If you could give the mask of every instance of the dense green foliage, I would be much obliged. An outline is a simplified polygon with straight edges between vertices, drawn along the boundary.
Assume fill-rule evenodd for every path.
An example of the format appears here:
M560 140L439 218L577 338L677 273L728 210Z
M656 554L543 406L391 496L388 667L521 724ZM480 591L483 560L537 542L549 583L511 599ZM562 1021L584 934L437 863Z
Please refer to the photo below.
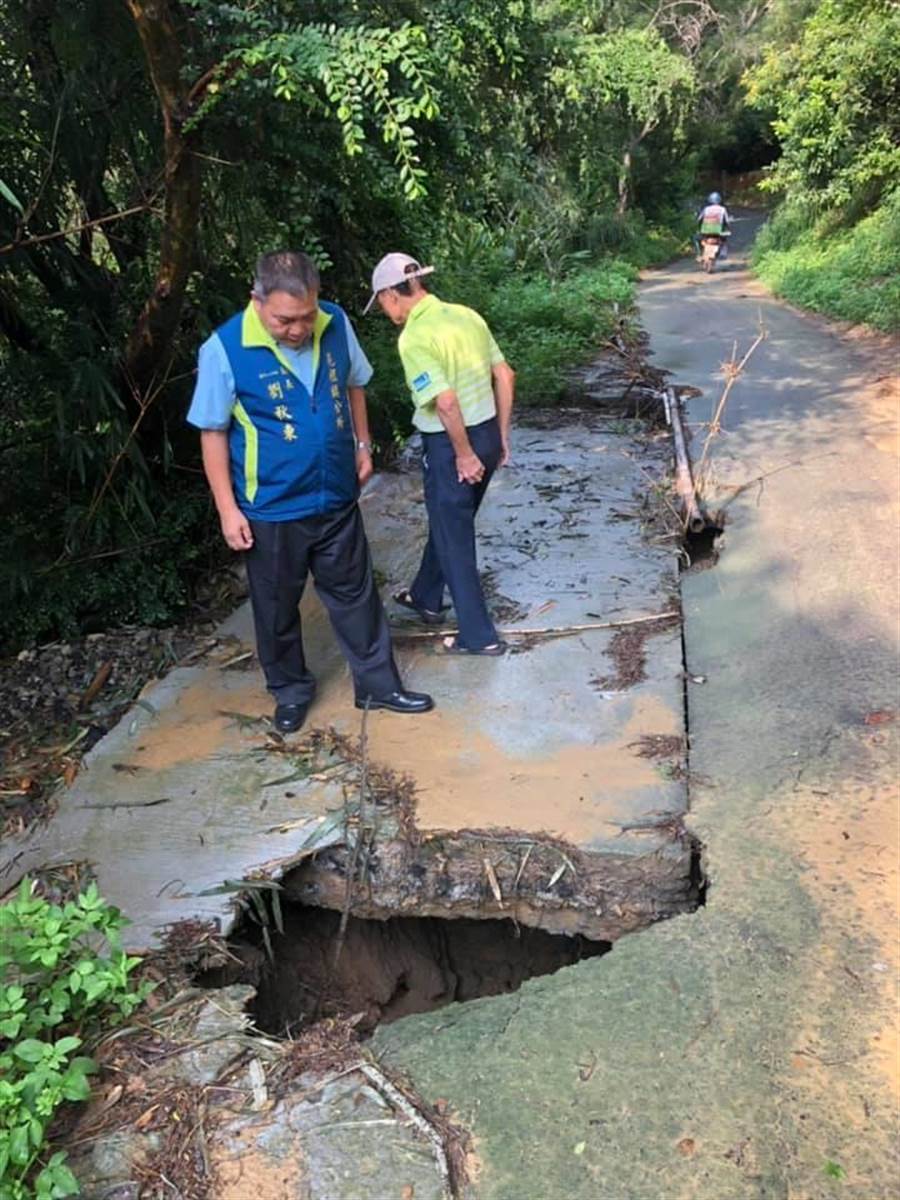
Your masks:
M117 939L125 919L102 900L93 884L74 900L56 906L35 893L32 881L25 879L14 898L0 907L0 1200L45 1200L77 1194L79 1189L62 1152L49 1153L46 1144L48 1129L61 1103L87 1100L90 1091L89 1076L96 1071L96 1062L84 1053L86 1042L112 1021L130 1014L147 995L147 986L134 987L130 977L140 960L124 955ZM106 952L97 949L105 940Z
M125 2L4 0L4 71L17 85L0 94L0 361L4 385L0 402L0 598L7 615L0 646L126 621L164 622L189 599L191 579L221 555L219 534L198 468L196 435L184 427L196 346L209 331L245 300L253 258L263 250L287 244L311 250L325 270L324 292L358 311L371 265L385 250L400 246L438 263L444 294L485 308L519 373L524 400L559 395L563 362L587 349L629 298L628 269L606 256L646 262L659 247L635 204L644 203L657 225L673 216L678 198L654 195L651 160L682 137L693 67L655 32L627 28L629 13L609 13L582 27L592 4L531 5L520 0L311 4L296 0ZM378 437L387 444L410 428L389 332L373 321L362 331L380 370L371 397ZM590 48L592 86L578 91L581 48Z
M684 239L666 229L654 228L635 218L619 227L618 257L604 252L598 259L588 251L567 255L555 265L555 274L536 270L518 270L510 261L501 239L482 232L476 252L472 246L453 246L437 257L434 288L445 299L470 305L482 313L517 372L517 402L521 405L554 404L565 393L566 367L587 357L630 310L638 267L668 260L679 255ZM409 429L409 403L396 348L396 330L379 316L359 326L376 373L370 390L375 428L384 446L394 437L405 437Z
M0 0L0 373L0 600L6 614L0 649L117 622L167 622L190 600L192 582L224 554L198 466L196 435L184 425L197 343L245 300L253 258L278 245L306 248L324 268L324 293L359 311L371 265L385 250L403 248L438 265L437 290L483 310L517 371L523 401L551 401L561 393L561 368L586 353L628 303L633 269L669 253L685 235L698 169L758 167L778 156L771 183L792 193L791 210L770 237L832 235L835 212L848 230L897 185L898 15L887 0L677 0L659 5L648 0L302 0L81 0ZM370 393L375 427L385 447L408 431L408 413L389 330L375 318L360 329L378 370Z
M820 210L849 209L853 215L866 211L885 192L900 183L900 9L888 0L822 0L802 27L799 39L787 45L769 47L762 62L747 74L749 102L775 113L773 127L783 151L771 174L771 187Z
M900 331L900 192L895 192L871 213L848 227L828 214L811 224L808 210L785 205L762 232L754 249L754 264L759 275L780 297L846 321L866 324L886 332Z
M748 98L754 106L774 113L773 127L783 151L769 176L768 187L785 200L756 246L755 261L761 277L785 298L834 316L888 330L900 328L900 61L900 8L886 0L824 0L813 9L794 39L769 45L762 62L747 74Z

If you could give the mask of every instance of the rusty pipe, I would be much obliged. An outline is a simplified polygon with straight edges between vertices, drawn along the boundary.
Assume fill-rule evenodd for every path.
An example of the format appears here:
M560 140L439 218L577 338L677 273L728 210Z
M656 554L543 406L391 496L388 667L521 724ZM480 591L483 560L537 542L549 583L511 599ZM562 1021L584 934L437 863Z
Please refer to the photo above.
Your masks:
M675 490L681 501L684 517L686 531L696 534L702 532L710 524L698 504L684 430L681 402L673 387L669 386L665 389L665 400L666 412L672 429L675 464Z

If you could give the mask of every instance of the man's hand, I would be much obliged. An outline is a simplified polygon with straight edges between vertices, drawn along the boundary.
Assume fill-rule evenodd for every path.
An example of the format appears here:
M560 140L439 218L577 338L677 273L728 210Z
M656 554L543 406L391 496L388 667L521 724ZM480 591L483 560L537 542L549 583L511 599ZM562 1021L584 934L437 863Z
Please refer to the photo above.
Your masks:
M511 459L511 453L509 439L505 436L501 436L501 454L498 465L501 468L507 466Z
M358 450L356 453L356 469L359 484L361 488L372 476L374 471L371 454L368 450Z
M230 549L237 551L245 551L253 547L253 537L248 520L240 510L235 508L233 512L221 517L221 527L223 536Z
M471 451L469 453L456 456L456 464L458 479L460 483L464 482L473 485L479 483L483 478L485 471L484 466L478 455Z

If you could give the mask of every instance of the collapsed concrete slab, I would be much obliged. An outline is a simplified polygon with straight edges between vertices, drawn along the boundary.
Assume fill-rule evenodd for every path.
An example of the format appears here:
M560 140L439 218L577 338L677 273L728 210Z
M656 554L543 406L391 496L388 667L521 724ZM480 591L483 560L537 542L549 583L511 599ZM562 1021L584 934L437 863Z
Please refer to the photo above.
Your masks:
M694 849L680 822L685 806L681 649L673 543L642 538L647 464L665 467L666 450L638 439L637 428L582 412L525 423L517 432L516 461L493 484L479 521L482 563L493 608L513 647L502 660L445 656L435 634L398 616L394 627L401 670L410 685L435 694L437 710L418 719L377 712L365 716L365 787L362 783L361 716L353 707L350 681L313 590L304 600L305 640L321 686L304 731L296 739L275 739L268 730L269 701L251 658L252 626L246 606L222 630L243 639L249 653L228 669L206 666L178 669L146 690L134 708L91 753L74 785L60 793L56 816L8 855L5 883L38 865L85 859L93 865L101 891L130 917L129 948L147 949L162 930L183 919L213 921L226 933L234 923L234 896L242 882L261 877L283 880L287 895L361 916L418 915L505 917L550 930L612 939L696 904ZM362 502L385 597L410 580L424 539L424 510L417 470L379 477ZM367 838L368 872L365 889L346 886L360 838ZM379 773L389 782L374 801L364 790Z
M329 1034L330 1074L312 1069L317 1057L293 1043L276 1043L251 1034L244 1010L252 989L237 986L210 993L188 991L142 1023L138 1044L119 1041L120 1050L106 1050L107 1087L82 1110L71 1136L70 1162L85 1195L93 1200L137 1200L162 1185L180 1195L209 1195L221 1200L244 1200L255 1195L287 1200L333 1200L340 1196L413 1196L426 1200L449 1200L455 1175L452 1127L431 1109L420 1110L394 1081L339 1035Z
M710 417L723 388L721 364L751 346L762 321L771 333L731 395L723 434L715 441L708 497L728 509L724 551L714 568L683 576L692 780L690 825L702 836L711 894L701 910L621 940L609 955L530 982L513 994L401 1020L378 1030L373 1043L383 1065L406 1073L422 1097L440 1097L473 1134L481 1164L472 1192L483 1200L762 1200L766 1197L871 1200L898 1193L898 805L896 378L885 377L884 355L867 361L829 330L766 297L739 260L759 216L736 226L736 253L720 276L705 277L689 261L649 276L642 288L643 312L658 358L679 383L704 387L689 409L695 434Z

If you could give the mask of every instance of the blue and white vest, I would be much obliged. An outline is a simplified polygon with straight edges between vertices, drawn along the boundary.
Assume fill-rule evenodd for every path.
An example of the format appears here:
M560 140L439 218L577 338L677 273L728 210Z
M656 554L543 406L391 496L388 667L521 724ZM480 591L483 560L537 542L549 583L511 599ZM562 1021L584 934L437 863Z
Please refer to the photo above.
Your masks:
M337 305L321 301L313 333L313 393L308 392L263 324L252 303L216 330L234 375L236 397L229 434L232 478L237 503L248 519L264 521L287 521L318 515L342 508L358 499L354 437L346 385L350 366L345 317Z

